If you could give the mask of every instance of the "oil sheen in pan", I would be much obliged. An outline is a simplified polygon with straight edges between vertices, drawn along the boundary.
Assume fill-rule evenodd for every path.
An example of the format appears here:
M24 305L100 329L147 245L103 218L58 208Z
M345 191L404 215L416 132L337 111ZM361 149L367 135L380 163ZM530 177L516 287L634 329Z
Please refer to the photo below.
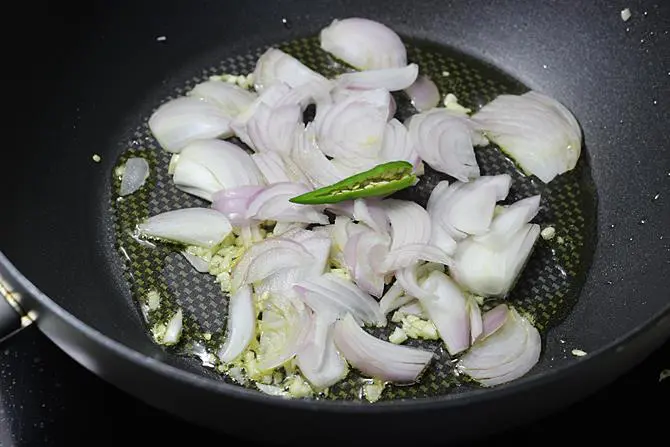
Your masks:
M145 186L133 195L118 200L119 178L114 178L110 212L114 221L117 250L126 265L125 276L133 295L141 304L150 290L158 290L162 301L160 310L148 312L148 328L172 314L178 305L184 310L184 331L179 345L167 349L169 356L186 356L194 367L211 376L210 357L222 341L225 328L227 301L211 275L197 273L174 247L158 244L154 247L139 243L131 235L136 224L143 218L178 208L209 205L204 201L180 191L174 186L167 171L170 154L161 149L151 135L146 124L147 117L137 124L132 141L119 142L129 149L119 157L118 164L133 156L145 157L150 164L151 174ZM542 228L553 226L557 233L551 241L539 238L532 256L508 299L513 305L529 314L542 333L561 322L576 302L588 268L595 243L595 192L584 152L575 169L546 185L536 179L524 176L496 147L477 148L477 158L483 174L509 173L513 180L508 202L536 194L542 194L541 210L535 220ZM502 93L521 94L529 89L492 66L447 48L406 39L409 60L418 63L422 73L431 77L443 95L454 93L461 104L475 110ZM410 340L406 344L426 347L439 353L439 357L426 372L419 383L411 386L389 386L383 394L382 400L426 397L464 391L474 386L453 375L448 358L439 341L433 342ZM186 79L180 88L166 93L164 101L183 95L197 83L217 74L246 74L253 71L256 59L266 48L260 48L255 52L239 57L231 57L204 69L193 67L201 75ZM319 49L318 37L291 41L277 46L323 74L331 77L345 69ZM428 168L419 185L394 195L399 198L414 200L424 205L434 185L447 177ZM330 388L327 399L358 399L364 379L353 370L345 380ZM413 112L403 94L397 94L398 113L403 119ZM389 323L388 327L373 332L386 340L396 324ZM541 371L550 361L542 357L534 372ZM232 381L222 373L221 380Z

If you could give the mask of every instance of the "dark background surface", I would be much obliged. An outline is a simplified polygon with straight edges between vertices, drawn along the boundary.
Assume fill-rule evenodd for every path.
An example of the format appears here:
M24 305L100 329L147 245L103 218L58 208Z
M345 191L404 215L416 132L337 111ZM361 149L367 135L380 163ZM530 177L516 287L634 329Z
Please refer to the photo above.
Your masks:
M154 445L169 445L177 439L190 438L190 445L259 445L194 426L148 406L104 382L74 362L33 327L20 334L11 343L0 346L0 447L94 445L124 445L129 442L150 442ZM644 439L667 439L670 410L670 378L659 383L660 371L670 368L670 341L632 371L586 400L550 417L482 441L481 445L504 441L514 442L518 445L530 445L538 442L569 443L588 435L594 435L601 445L627 434L638 433ZM300 430L300 421L286 425L288 430ZM262 421L258 421L258 428L262 429ZM408 430L421 428L404 427ZM432 420L427 425L435 426Z

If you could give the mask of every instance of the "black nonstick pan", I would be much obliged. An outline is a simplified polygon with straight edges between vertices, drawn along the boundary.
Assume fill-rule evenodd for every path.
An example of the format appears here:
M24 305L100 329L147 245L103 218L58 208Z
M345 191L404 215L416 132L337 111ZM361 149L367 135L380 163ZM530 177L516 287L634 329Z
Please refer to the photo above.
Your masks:
M670 246L667 232L670 214L670 138L665 127L670 118L670 5L664 2L398 1L153 1L132 2L123 0L72 4L52 2L28 5L20 35L8 36L10 71L22 75L6 85L16 122L4 130L14 138L3 152L0 246L0 336L33 324L82 365L134 396L195 423L243 437L286 443L330 439L372 443L428 440L437 443L475 438L540 417L582 398L633 367L670 335ZM215 334L225 328L226 301L207 280L196 276L170 251L148 252L128 239L126 229L147 215L202 202L171 187L165 174L169 156L160 150L147 128L147 117L166 99L180 95L207 76L223 72L249 73L259 54L270 45L278 46L316 69L324 65L315 35L334 19L355 16L381 21L400 34L408 47L408 56L436 79L442 93L454 92L467 107L477 108L497 95L536 89L558 99L576 115L583 129L585 150L576 169L547 186L522 177L491 147L477 153L483 172L508 171L518 177L517 197L543 193L542 222L555 224L563 243L541 241L510 298L534 317L544 336L540 364L520 380L489 389L453 384L446 367L429 370L420 385L393 388L375 405L357 399L353 377L324 400L285 400L234 384L193 356L183 344L168 350L152 342L135 297L148 282L164 288L186 312L190 324ZM114 167L138 152L147 158L153 171L145 190L119 203ZM402 193L420 202L426 199L418 189ZM624 22L620 11L628 7L633 15Z

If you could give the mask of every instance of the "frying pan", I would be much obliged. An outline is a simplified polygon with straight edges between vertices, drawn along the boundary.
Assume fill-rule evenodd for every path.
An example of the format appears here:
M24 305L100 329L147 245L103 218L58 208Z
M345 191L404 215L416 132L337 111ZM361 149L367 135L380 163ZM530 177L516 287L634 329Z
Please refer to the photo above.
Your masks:
M261 1L246 3L219 1L140 1L116 0L73 5L58 3L30 4L21 35L13 35L7 59L22 77L8 91L17 121L7 130L17 141L5 150L1 180L2 198L0 332L4 336L32 323L83 366L138 398L188 420L239 436L278 442L303 442L323 437L361 442L446 441L470 439L529 421L582 398L636 365L670 335L670 303L666 280L670 274L668 235L670 165L667 130L670 77L669 6L666 2L407 1ZM545 326L542 360L526 377L496 388L457 387L449 392L392 394L392 398L372 405L354 399L284 400L228 383L224 377L174 350L167 350L153 343L133 296L127 268L117 250L119 218L112 170L130 149L160 154L146 132L146 119L160 103L201 79L208 69L247 68L266 46L307 41L334 18L363 16L385 23L411 43L410 55L437 54L452 63L458 79L490 79L509 90L537 89L561 101L577 116L583 129L585 150L572 178L579 187L574 201L564 201L566 213L577 212L581 219L573 228L580 267L568 275L576 286L565 315ZM477 86L452 85L464 92L467 104L477 107ZM172 198L169 188L154 178L147 189ZM619 12L629 6L634 16L624 23ZM573 348L589 353L581 358L570 354ZM91 161L93 153L101 155L101 163ZM225 300L221 300L220 318L225 314Z

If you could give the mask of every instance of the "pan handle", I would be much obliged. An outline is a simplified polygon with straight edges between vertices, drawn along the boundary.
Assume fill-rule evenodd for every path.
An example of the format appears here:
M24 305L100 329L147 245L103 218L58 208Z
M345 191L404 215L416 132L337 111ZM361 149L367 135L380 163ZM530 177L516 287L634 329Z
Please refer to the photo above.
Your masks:
M19 294L11 289L8 283L4 281L0 276L0 344L4 341L32 324L34 320L28 313L24 312L19 303Z

